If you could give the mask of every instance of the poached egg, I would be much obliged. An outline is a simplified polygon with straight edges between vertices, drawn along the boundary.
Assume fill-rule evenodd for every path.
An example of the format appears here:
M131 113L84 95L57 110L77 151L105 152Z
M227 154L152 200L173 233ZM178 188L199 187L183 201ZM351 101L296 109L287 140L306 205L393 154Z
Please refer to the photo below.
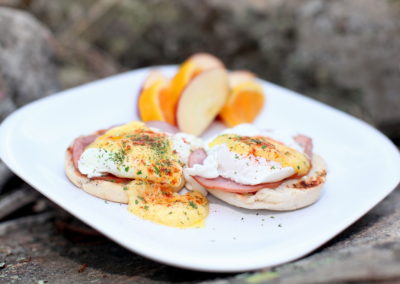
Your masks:
M84 150L78 162L78 168L81 173L86 175L90 178L103 176L109 174L122 178L126 178L127 182L122 185L128 196L128 209L132 214L147 220L169 226L181 228L201 227L208 214L208 202L205 196L197 192L190 192L182 194L175 192L181 189L184 182L183 169L186 165L191 151L203 146L203 141L189 134L180 133L174 134L165 133L158 129L147 127L144 123L136 121L110 129L103 135L99 137Z
M185 176L198 176L210 179L220 176L234 181L234 182L246 185L253 185L276 182L294 176L304 176L310 169L311 165L309 160L304 152L302 147L294 140L295 133L284 131L273 131L261 130L250 124L242 124L224 131L206 143L204 148L207 153L207 157L202 164L197 164L190 168L185 169ZM189 185L189 189L197 187Z
M91 178L111 174L118 177L123 178L144 180L159 183L169 184L174 186L182 183L182 172L191 150L196 147L201 147L202 143L199 139L191 135L179 133L173 135L166 133L154 128L149 128L143 123L135 121L130 123L110 129L103 135L99 137L85 149L78 162L79 171Z

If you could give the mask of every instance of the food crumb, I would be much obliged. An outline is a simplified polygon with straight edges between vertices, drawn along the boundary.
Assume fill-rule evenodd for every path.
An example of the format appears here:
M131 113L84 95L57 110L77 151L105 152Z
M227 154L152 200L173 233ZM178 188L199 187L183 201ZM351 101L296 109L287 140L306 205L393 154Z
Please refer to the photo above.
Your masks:
M78 273L81 273L85 271L88 266L88 264L82 264L78 270Z

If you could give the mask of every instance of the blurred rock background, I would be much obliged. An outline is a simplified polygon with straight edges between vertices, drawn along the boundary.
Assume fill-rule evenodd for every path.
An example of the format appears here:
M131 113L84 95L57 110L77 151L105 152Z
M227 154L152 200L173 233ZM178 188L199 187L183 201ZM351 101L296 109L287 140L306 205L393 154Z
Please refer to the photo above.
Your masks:
M291 0L201 0L195 1L177 0L0 0L0 121L9 113L28 102L55 92L128 70L151 65L177 64L195 52L209 52L219 56L230 69L249 69L263 78L337 107L374 125L387 134L395 143L400 144L400 0L394 0ZM85 226L50 202L13 175L0 161L0 272L0 283L43 281L59 283L94 281L100 283L161 282L165 281L180 282L207 280L233 276L195 273L157 264L126 251ZM362 282L380 280L396 283L400 278L399 189L362 219L322 249L304 259L252 276L240 275L225 281L244 282L276 281L282 283L313 282ZM114 266L121 259L128 265Z
M376 125L398 142L400 132L400 29L400 1L392 0L339 0L335 1L313 0L249 0L208 0L196 1L174 0L170 1L150 0L133 1L123 0L51 0L0 0L3 5L25 11L33 16L53 33L54 59L61 88L67 88L127 70L150 65L179 63L193 53L201 51L210 52L218 56L232 69L248 68L263 78L318 99L339 108Z

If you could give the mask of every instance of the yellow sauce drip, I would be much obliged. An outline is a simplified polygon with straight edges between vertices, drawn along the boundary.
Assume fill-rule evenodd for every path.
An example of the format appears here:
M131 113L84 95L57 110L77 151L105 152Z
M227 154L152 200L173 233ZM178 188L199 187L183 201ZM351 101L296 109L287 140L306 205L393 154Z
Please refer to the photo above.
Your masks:
M198 192L191 192L181 195L177 193L171 188L159 184L147 183L140 181L134 181L129 184L127 193L129 197L128 209L130 213L147 220L167 226L181 228L199 228L204 226L204 221L208 215L208 202L205 196Z

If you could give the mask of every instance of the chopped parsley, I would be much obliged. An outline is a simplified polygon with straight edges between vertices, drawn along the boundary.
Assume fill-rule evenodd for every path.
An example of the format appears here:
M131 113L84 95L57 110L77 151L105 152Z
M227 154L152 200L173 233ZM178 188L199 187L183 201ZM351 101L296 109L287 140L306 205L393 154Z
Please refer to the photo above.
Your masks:
M147 206L146 204L144 207L145 210L148 210L149 208L148 204Z
M189 201L189 205L194 209L197 209L198 207L193 201Z
M140 171L139 169L136 174L139 175L143 174L142 173L141 169Z
M160 175L160 169L156 166L154 164L154 169L157 175Z
M138 200L135 200L135 204L137 205L139 203Z
M261 140L252 138L251 140L250 138L250 141L258 145L262 144L262 141Z
M129 166L127 167L125 167L125 172L128 172L129 170Z
M111 160L115 163L119 165L121 165L123 162L125 158L126 153L124 149L121 149L118 151L110 154L110 160Z
M125 186L123 188L124 191L128 190L128 188L129 187Z

